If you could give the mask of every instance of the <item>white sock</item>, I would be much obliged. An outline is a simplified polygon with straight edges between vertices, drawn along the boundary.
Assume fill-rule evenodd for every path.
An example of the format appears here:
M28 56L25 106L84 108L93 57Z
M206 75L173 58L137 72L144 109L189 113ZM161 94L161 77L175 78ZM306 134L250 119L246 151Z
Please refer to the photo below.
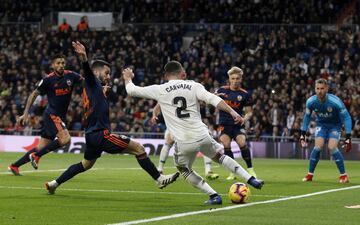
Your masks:
M170 148L171 150L172 145L167 145L169 144L165 143L162 148L160 153L160 157L158 167L158 171L163 171L164 165L168 156L169 152Z
M246 181L247 181L250 179L251 175L240 165L234 160L231 158L225 155L222 155L219 160L220 164L224 166L225 168L229 170L236 175L236 176L241 177Z
M54 181L51 181L48 183L49 185L54 187L58 187L60 185L55 181L57 180L52 180Z
M209 186L209 184L199 175L194 171L190 171L182 173L186 181L196 188L209 195L216 194L217 192Z
M204 155L203 158L204 162L205 174L206 176L211 170L212 160Z

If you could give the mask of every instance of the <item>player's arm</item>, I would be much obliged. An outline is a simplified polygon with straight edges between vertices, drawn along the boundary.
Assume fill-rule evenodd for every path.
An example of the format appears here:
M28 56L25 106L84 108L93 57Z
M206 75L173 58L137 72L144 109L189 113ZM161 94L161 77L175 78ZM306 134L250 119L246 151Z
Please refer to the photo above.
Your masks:
M223 100L219 97L218 96L207 91L201 84L197 83L197 85L200 87L196 87L196 95L198 99L203 101L214 106L215 107L230 114L233 118L236 124L237 123L243 123L243 118Z
M341 147L346 151L344 152L348 152L351 150L352 146L351 141L351 137L352 121L351 117L348 111L343 103L341 101L340 112L340 117L345 127L345 131L346 135L344 143L345 144Z
M156 124L156 123L158 119L158 117L156 117L160 114L161 110L160 105L161 104L157 103L153 110L152 115L152 119L151 117L150 121L152 124Z
M140 87L133 84L132 80L134 76L133 70L129 68L125 68L122 73L124 81L125 81L125 87L128 94L128 95L138 97L153 99L157 100L157 96L156 94L158 85L153 85L145 87Z
M301 143L302 147L306 147L307 145L307 130L310 122L311 116L312 111L311 104L310 100L308 99L306 103L306 108L305 110L303 122L301 130L300 141L300 145Z
M74 42L72 42L72 45L79 58L82 63L82 66L84 71L84 75L85 81L91 84L94 84L95 82L95 76L92 71L89 64L87 56L85 47L78 41Z
M24 125L28 123L29 117L29 110L30 108L33 104L38 95L40 95L40 91L37 89L35 89L30 95L27 100L23 115L20 116L17 121L17 124ZM41 83L44 81L41 81L40 84L41 86Z
M249 120L252 116L253 115L253 111L252 106L246 106L245 108L244 123Z

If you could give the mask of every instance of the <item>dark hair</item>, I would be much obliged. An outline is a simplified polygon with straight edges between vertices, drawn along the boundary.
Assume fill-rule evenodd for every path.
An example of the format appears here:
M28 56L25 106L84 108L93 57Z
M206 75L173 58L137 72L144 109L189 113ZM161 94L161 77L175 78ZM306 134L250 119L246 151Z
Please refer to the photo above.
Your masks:
M100 59L96 59L92 61L91 65L91 69L93 69L105 66L109 66L110 68L111 64L110 63L104 60Z
M181 64L177 61L170 61L164 66L164 70L166 74L178 73L184 70L183 69L183 68Z
M328 85L328 83L326 79L322 78L318 79L314 82L317 84L323 84Z
M51 62L52 62L56 59L61 58L66 59L66 56L64 54L58 53L56 54L54 54L51 58Z

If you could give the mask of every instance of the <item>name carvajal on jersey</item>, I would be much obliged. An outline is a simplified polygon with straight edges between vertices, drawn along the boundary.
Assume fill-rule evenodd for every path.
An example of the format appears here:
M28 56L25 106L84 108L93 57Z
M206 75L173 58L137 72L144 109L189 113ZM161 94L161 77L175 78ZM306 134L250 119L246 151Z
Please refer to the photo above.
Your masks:
M168 93L169 92L180 89L184 89L191 90L192 86L193 85L186 84L180 83L182 84L178 84L170 86L165 89Z

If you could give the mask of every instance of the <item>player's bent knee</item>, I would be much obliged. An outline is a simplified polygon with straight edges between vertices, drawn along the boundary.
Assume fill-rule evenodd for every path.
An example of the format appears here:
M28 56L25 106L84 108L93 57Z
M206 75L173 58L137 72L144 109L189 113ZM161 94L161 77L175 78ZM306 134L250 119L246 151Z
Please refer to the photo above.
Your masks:
M71 138L69 132L66 130L62 130L64 131L60 131L57 135L58 139L60 145L63 146L69 143L70 143Z
M184 175L185 180L186 178L192 171L192 170L186 167L182 166L177 166L178 171L180 172L183 177Z
M145 153L145 150L143 146L139 143L135 141L131 140L129 143L127 150L130 154L139 155L141 155Z
M214 157L211 158L214 162L219 163L221 162L219 160L220 158L223 154L219 152L217 152Z
M67 136L65 137L57 139L59 140L59 144L62 146L66 145L66 144L70 143L70 139L71 140L70 136Z
M91 169L95 163L97 161L95 160L84 160L86 159L82 160L82 164L85 171Z

